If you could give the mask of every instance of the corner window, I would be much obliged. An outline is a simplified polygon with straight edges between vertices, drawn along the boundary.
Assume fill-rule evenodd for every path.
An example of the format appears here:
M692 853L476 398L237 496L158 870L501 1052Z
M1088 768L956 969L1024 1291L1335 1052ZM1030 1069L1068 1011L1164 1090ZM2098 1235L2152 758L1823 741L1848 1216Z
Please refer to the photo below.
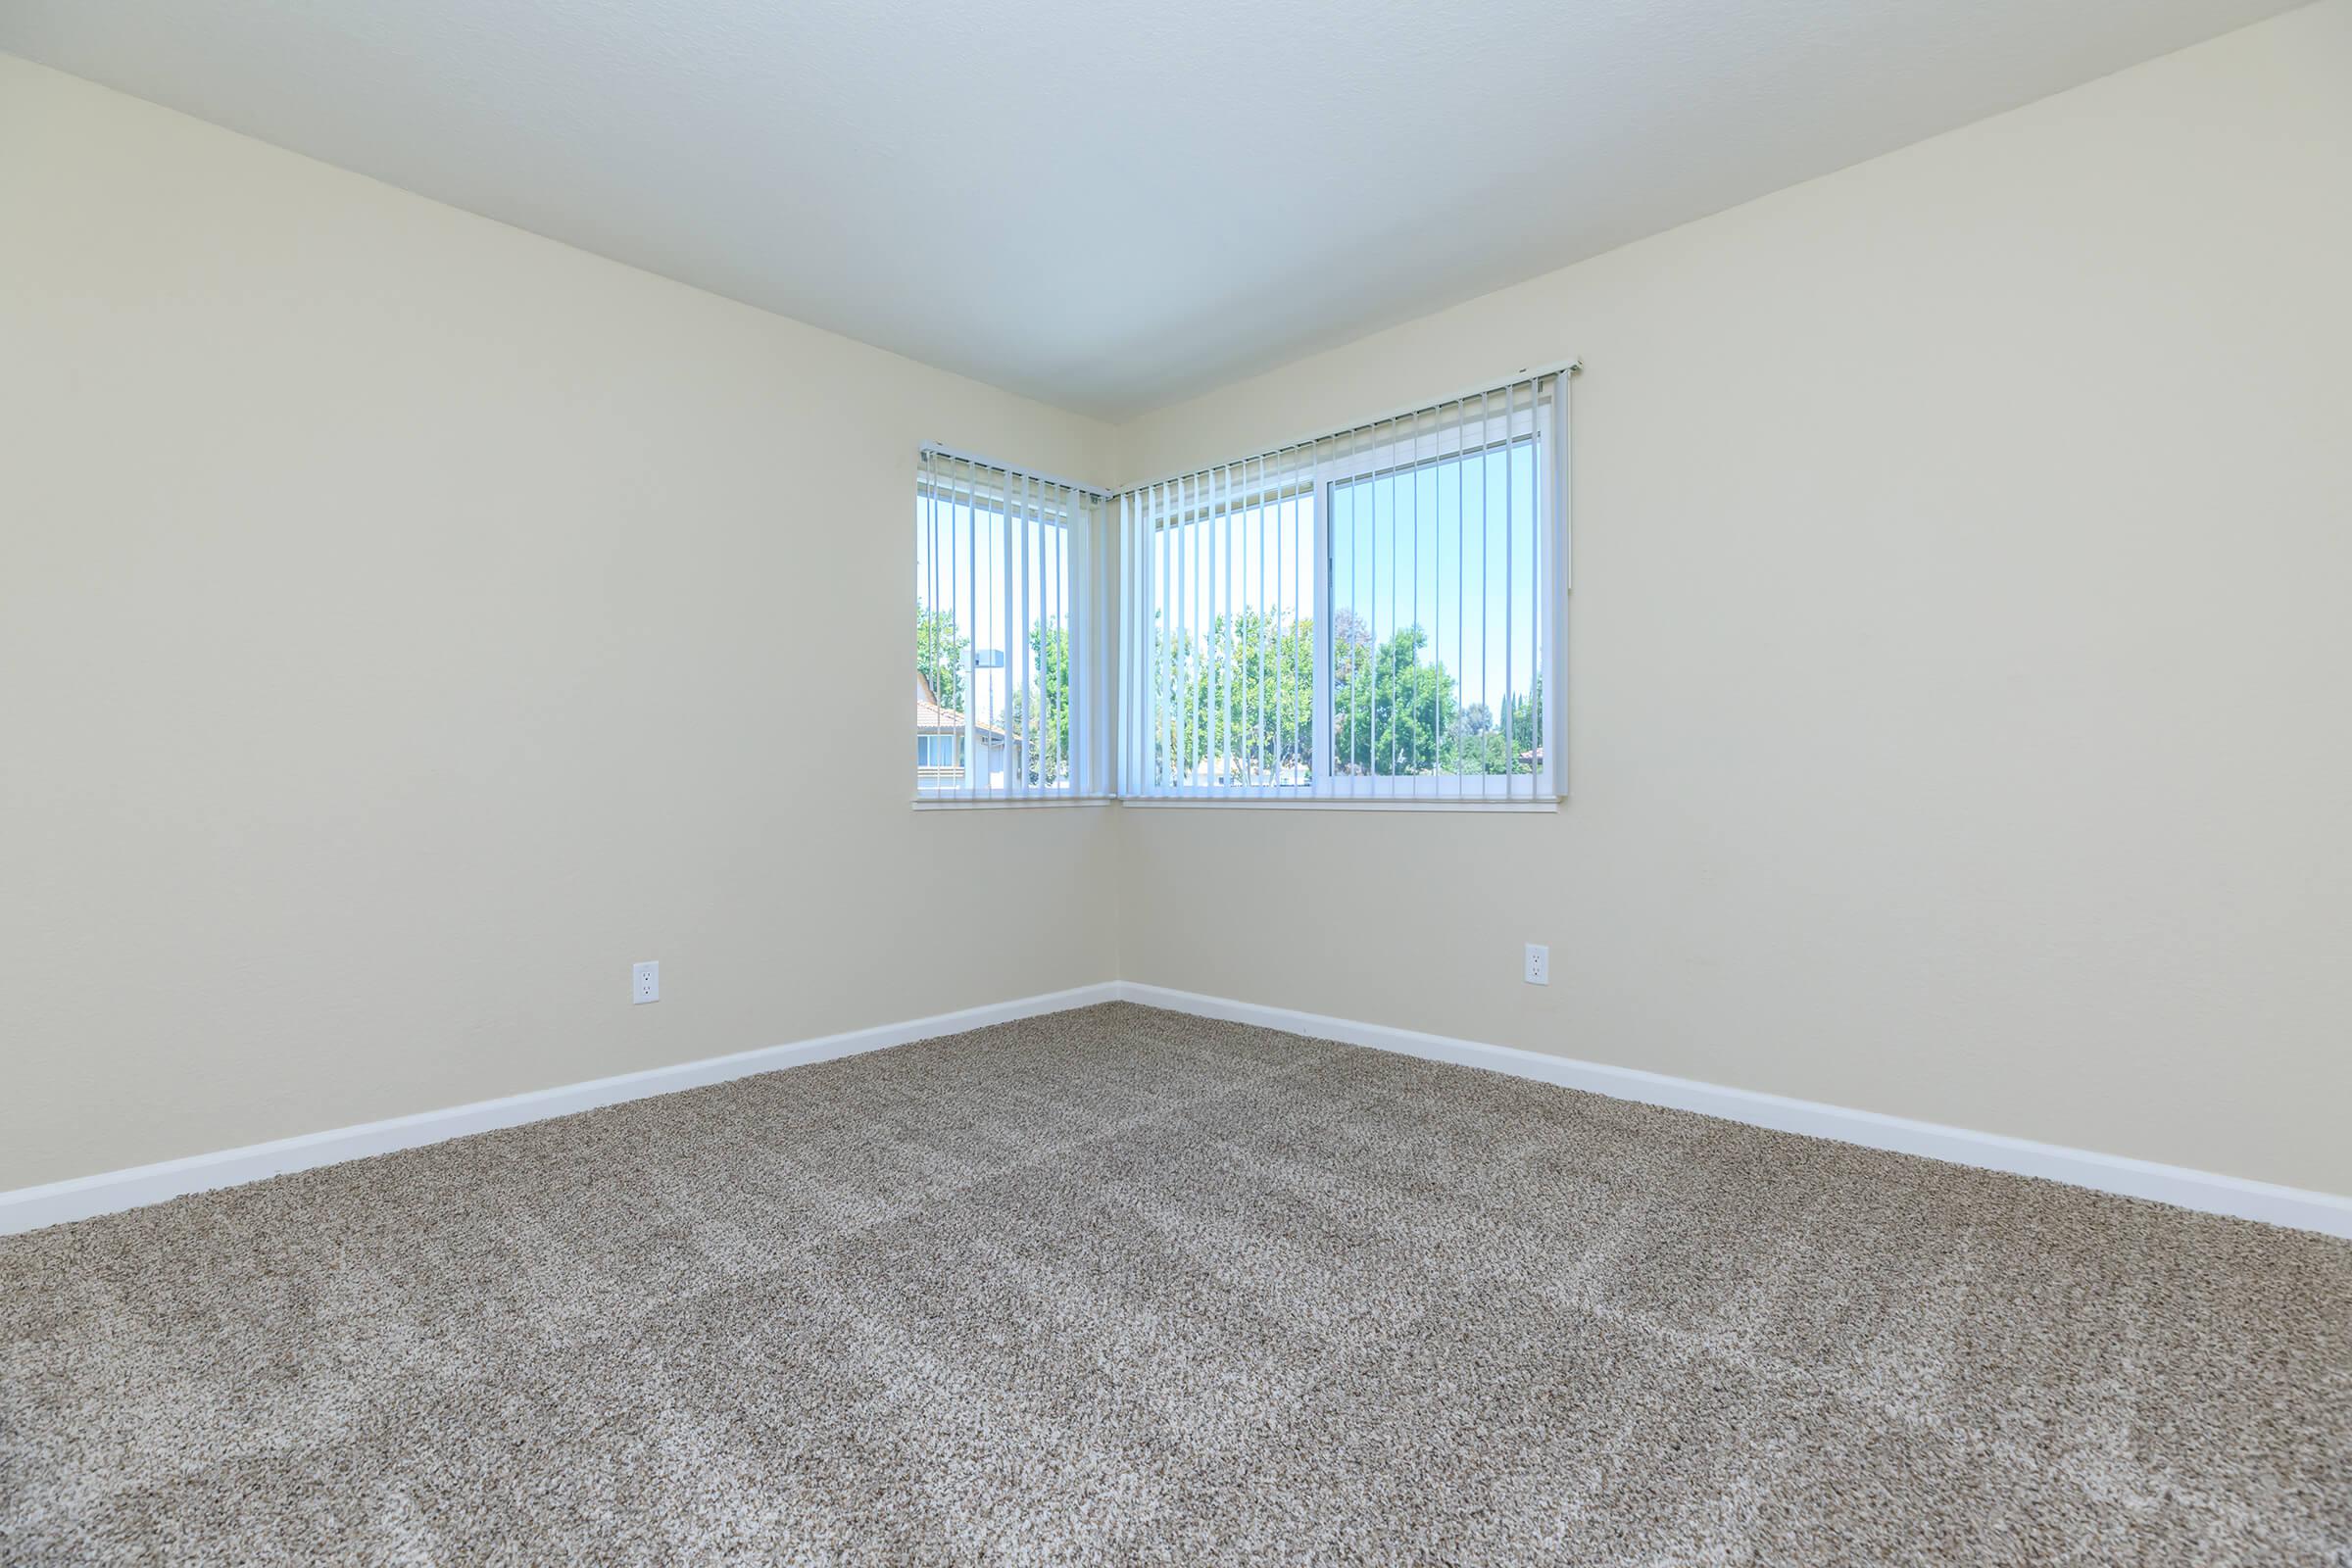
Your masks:
M1247 459L1130 488L1116 496L929 447L920 453L915 499L915 787L918 801L1053 801L1115 795L1126 800L1389 805L1548 804L1562 794L1563 653L1568 585L1567 393L1572 365Z
M915 503L915 789L918 798L1051 798L1087 792L1092 783L1079 662L1082 585L1092 580L1092 527L1098 497L1063 483L926 449L919 458Z
M1119 536L1133 614L1121 628L1120 793L1132 797L1464 802L1555 800L1559 792L1560 651L1566 600L1565 371L1549 373L1265 455L1133 489L1119 498Z

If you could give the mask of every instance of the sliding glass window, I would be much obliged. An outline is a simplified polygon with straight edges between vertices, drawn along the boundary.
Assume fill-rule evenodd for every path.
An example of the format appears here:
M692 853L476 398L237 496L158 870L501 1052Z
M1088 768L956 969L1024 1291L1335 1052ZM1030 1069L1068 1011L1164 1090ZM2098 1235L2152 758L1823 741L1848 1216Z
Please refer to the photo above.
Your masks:
M1120 794L1137 798L1413 802L1551 801L1560 794L1561 658L1567 585L1565 371L1545 373L1239 462L1133 488L1117 500L1122 561Z
M926 449L919 457L915 503L915 787L917 798L969 799L1064 798L1096 789L1088 759L1085 671L1081 662L1084 585L1093 579L1092 532L1099 498L1069 485Z

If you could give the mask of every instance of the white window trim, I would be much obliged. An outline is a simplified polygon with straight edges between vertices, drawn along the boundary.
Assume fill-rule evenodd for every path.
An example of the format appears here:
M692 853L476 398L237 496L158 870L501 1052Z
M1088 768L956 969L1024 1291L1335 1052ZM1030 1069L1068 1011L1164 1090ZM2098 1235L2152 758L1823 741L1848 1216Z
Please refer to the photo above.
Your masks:
M1087 780L993 793L966 786L915 788L915 809L1118 806L1252 809L1425 810L1553 813L1566 799L1567 641L1572 564L1570 387L1582 362L1571 358L1273 448L1267 454L1106 491L930 443L926 454L1083 495L1100 507L1084 519L1063 510L1074 589L1069 598L1071 749L1088 759ZM1501 774L1336 774L1334 765L1331 495L1334 487L1520 440L1533 440L1541 567L1534 593L1545 620L1541 656L1527 682L1542 681L1543 762L1532 772ZM1146 750L1134 714L1141 679L1125 668L1131 632L1147 612L1139 562L1118 555L1203 507L1181 483L1222 473L1210 510L1229 512L1300 496L1311 498L1313 561L1315 785L1216 786L1173 783L1137 791L1129 787ZM1370 448L1345 451L1346 437L1399 420L1469 405L1530 383L1540 389L1529 405L1471 416L1422 438L1393 436ZM1110 515L1125 496L1166 497L1139 525ZM1314 466L1280 464L1267 478L1269 463L1304 451ZM1259 483L1238 482L1257 463ZM1118 647L1104 636L1116 619Z
M1145 677L1121 670L1118 777L1113 786L1123 804L1315 808L1366 806L1442 809L1555 806L1566 797L1566 655L1571 559L1569 389L1582 361L1571 359L1268 450L1268 454L1125 487L1122 495L1161 498L1120 536L1126 549L1199 514L1230 513L1303 494L1311 499L1315 641L1312 785L1225 786L1167 782L1132 787L1150 765L1124 709L1150 702ZM1543 498L1538 516L1541 574L1534 593L1546 622L1538 663L1528 671L1528 688L1542 678L1544 760L1533 772L1501 774L1338 775L1334 762L1331 494L1334 488L1402 467L1419 466L1523 439L1535 442L1535 481ZM1391 435L1376 446L1347 450L1347 437L1396 421L1469 405L1531 384L1540 389L1527 405L1457 416L1450 426L1419 438ZM1120 576L1122 625L1137 624L1149 601L1138 592L1136 570L1123 562ZM1313 455L1313 466L1276 461L1302 451ZM1200 480L1209 474L1225 476L1200 496ZM1259 464L1260 480L1248 482L1249 464Z
M1316 558L1322 563L1316 584L1316 776L1327 781L1316 800L1335 803L1381 802L1398 806L1556 805L1561 796L1554 773L1558 682L1549 672L1565 635L1565 603L1553 607L1539 667L1528 671L1529 682L1544 676L1543 764L1530 774L1337 774L1333 752L1337 731L1332 690L1334 617L1330 611L1334 555L1330 534L1330 500L1336 487L1528 440L1534 443L1534 479L1538 489L1537 530L1540 543L1548 543L1536 592L1542 601L1553 598L1549 580L1562 571L1568 540L1564 497L1552 505L1552 466L1566 434L1557 393L1537 396L1527 409L1477 416L1475 433L1462 422L1430 438L1430 452L1415 438L1395 439L1362 452L1339 454L1315 466L1313 494ZM1186 791L1225 800L1236 798L1214 790ZM1565 371L1553 385L1565 387Z
M931 793L919 795L910 805L917 811L1060 808L1104 808L1127 804L1115 797L1100 794L1078 795L1038 793L1025 796L972 796Z
M1230 797L1208 797L1197 795L1121 796L1113 803L1123 808L1368 811L1444 811L1473 813L1558 813L1565 802L1559 797L1475 798L1444 798L1433 796L1297 797L1285 798L1249 793Z
M1032 786L1027 782L1021 744L1007 734L1006 784L1001 791L978 782L984 759L978 741L979 721L967 699L964 735L965 780L961 784L914 786L911 803L916 808L1103 804L1111 798L1094 723L1099 700L1093 648L1100 616L1093 584L1102 553L1101 507L1110 499L1100 488L1004 464L936 443L925 443L918 451L916 500L973 507L978 497L977 506L1004 518L1034 514L1044 527L1060 527L1068 594L1070 750L1067 779ZM973 478L969 491L925 464L958 465ZM977 633L971 635L964 670L967 693L976 689ZM984 491L976 478L981 470L993 475L995 483ZM1003 612L1009 617L1012 591L1009 577ZM1097 510L1082 510L1077 503L1083 498ZM1027 529L1020 530L1025 550Z

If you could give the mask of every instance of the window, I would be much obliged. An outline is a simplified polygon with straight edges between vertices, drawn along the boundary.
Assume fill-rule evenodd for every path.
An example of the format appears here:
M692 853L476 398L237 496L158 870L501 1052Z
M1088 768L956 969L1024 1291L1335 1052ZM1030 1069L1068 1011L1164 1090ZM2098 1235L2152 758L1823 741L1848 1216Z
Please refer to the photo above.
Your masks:
M1082 664L1089 591L1098 564L1093 535L1100 497L1074 486L927 448L919 456L915 504L915 785L918 798L1065 798L1098 789L1091 757L1085 671Z
M1231 464L1131 488L1117 497L930 446L920 452L915 502L915 781L918 800L1136 799L1369 804L1544 804L1561 795L1562 676L1567 584L1567 366Z
M1117 499L1122 569L1119 793L1136 797L1392 802L1546 801L1559 796L1560 668L1566 591L1566 371L1560 369L1233 464L1132 489Z

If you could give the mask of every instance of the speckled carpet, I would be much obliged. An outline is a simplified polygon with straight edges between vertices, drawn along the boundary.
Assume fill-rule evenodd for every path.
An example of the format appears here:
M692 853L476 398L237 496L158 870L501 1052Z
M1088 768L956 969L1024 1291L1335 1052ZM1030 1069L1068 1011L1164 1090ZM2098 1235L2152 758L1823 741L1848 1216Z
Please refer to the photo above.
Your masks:
M1120 1004L1033 1019L0 1240L0 1560L208 1562L2257 1563L2352 1563L2352 1244L1598 1099L1480 1072Z

